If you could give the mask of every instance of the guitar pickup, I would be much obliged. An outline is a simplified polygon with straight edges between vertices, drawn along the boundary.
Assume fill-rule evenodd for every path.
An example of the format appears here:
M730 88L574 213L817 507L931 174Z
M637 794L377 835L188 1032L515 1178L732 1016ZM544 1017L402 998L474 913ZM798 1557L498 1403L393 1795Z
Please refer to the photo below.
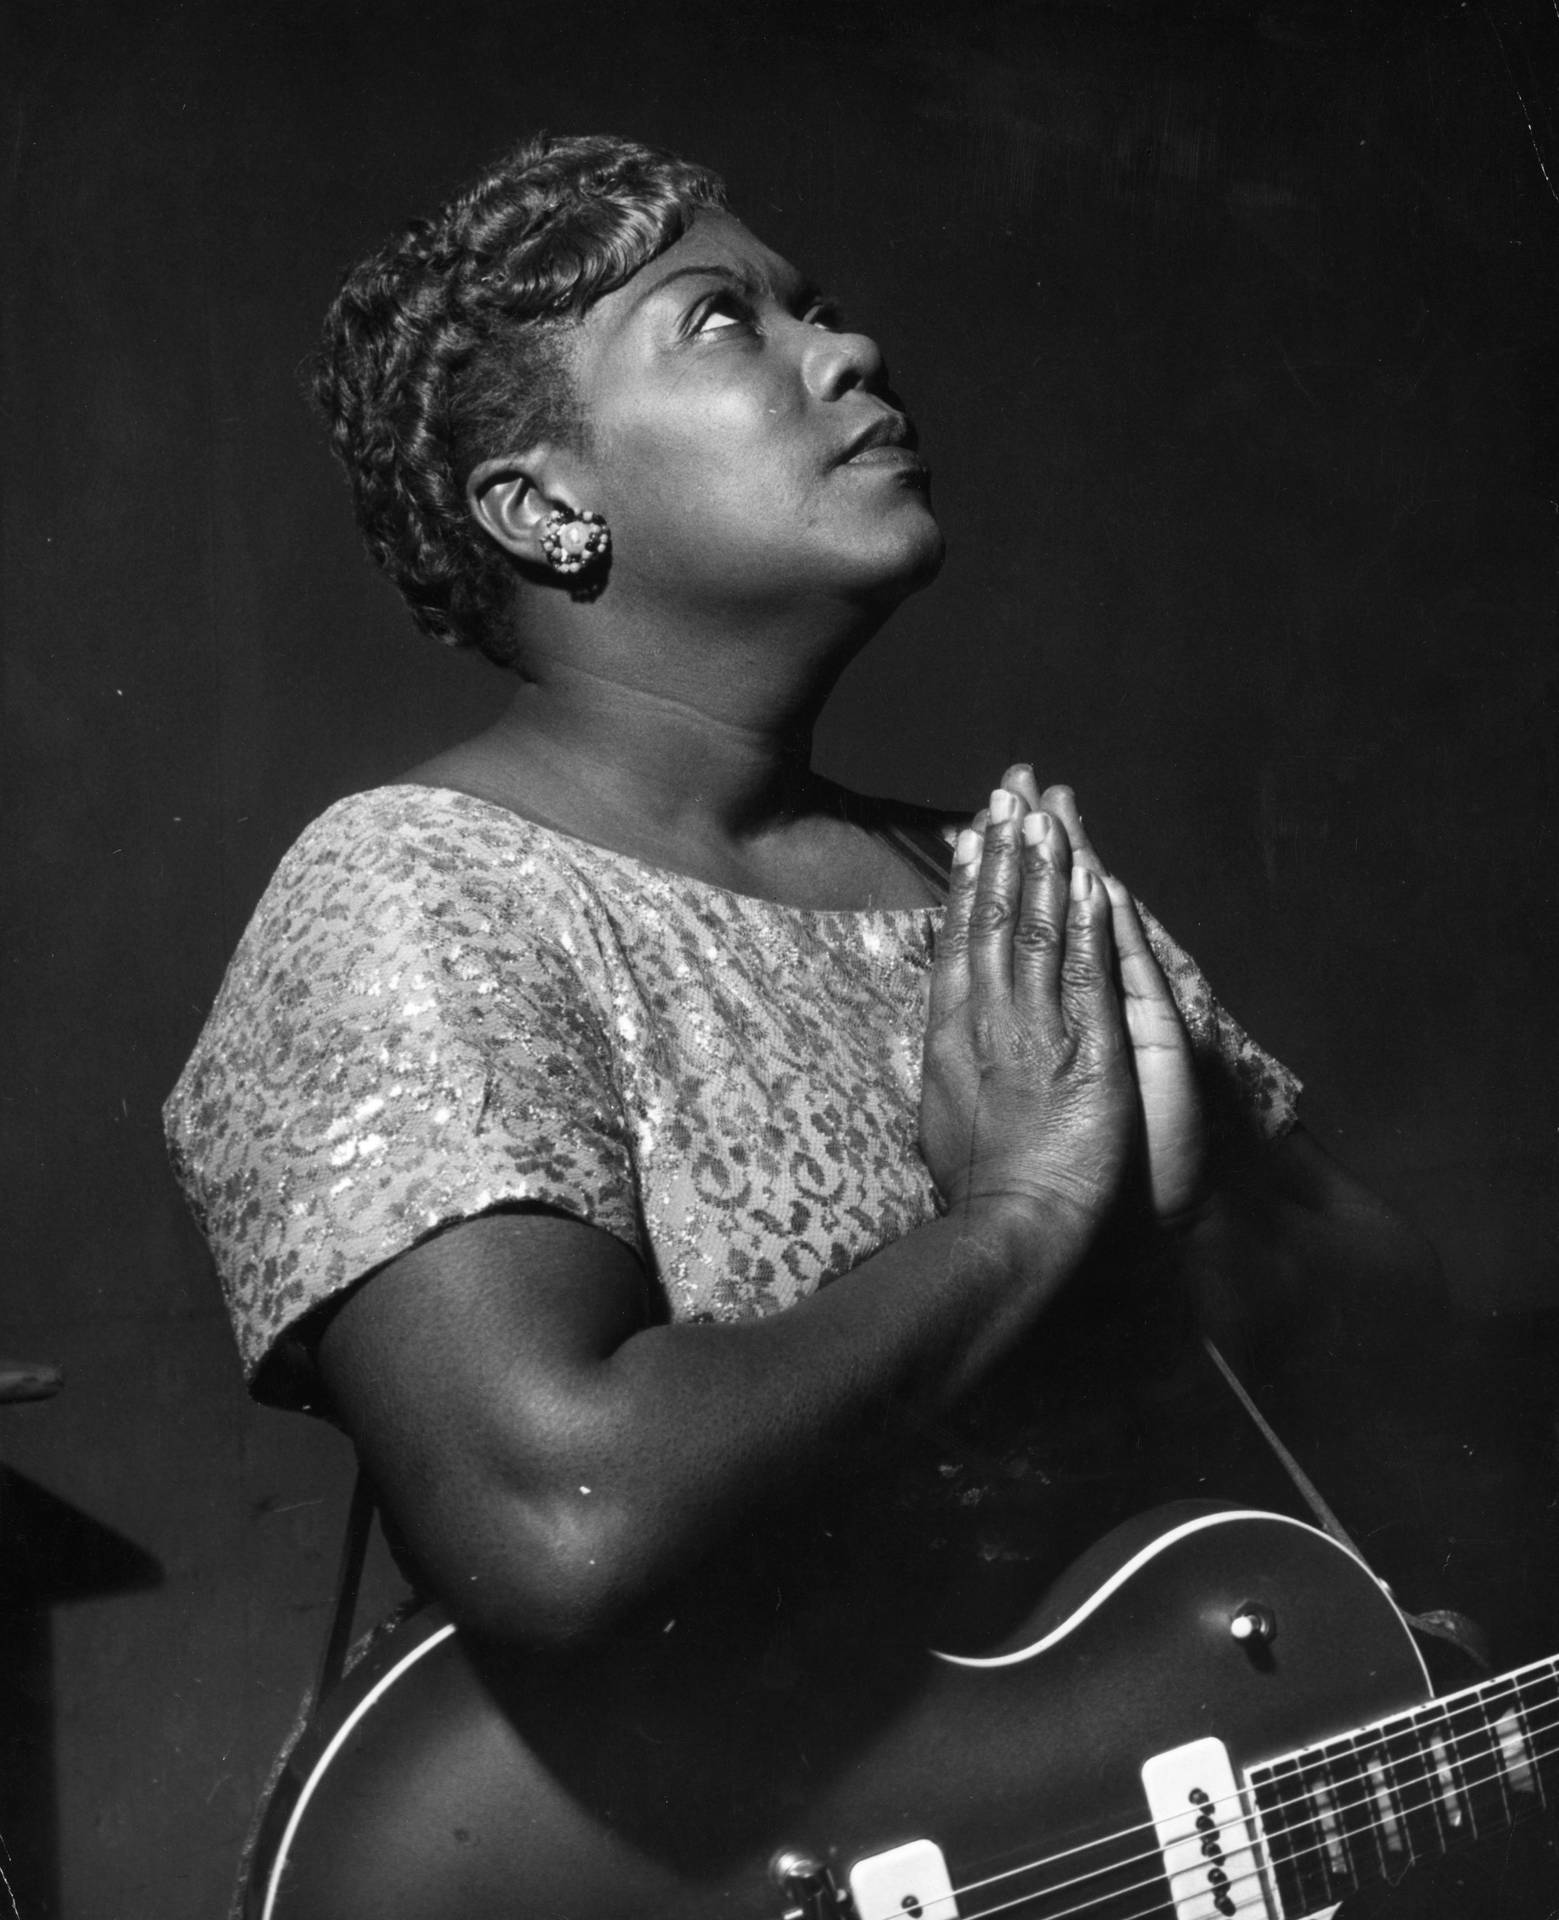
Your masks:
M859 1861L849 1870L848 1883L856 1920L931 1920L959 1920L959 1912L942 1850L929 1840L916 1840Z
M1279 1920L1268 1900L1232 1766L1222 1741L1207 1737L1153 1756L1140 1771L1169 1883L1175 1920L1225 1920L1232 1915L1243 1920Z

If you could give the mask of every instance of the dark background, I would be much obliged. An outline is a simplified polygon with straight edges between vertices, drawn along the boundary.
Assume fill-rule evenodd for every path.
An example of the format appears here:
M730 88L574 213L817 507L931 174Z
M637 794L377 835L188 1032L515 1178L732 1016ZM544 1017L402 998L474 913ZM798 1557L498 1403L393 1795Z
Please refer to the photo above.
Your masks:
M1312 1128L1436 1239L1459 1300L1517 1338L1500 1390L1522 1473L1460 1484L1431 1461L1418 1491L1444 1557L1410 1602L1478 1605L1510 1662L1559 1644L1544 1558L1549 1444L1539 1309L1559 1305L1559 916L1555 916L1559 10L1538 0L1369 6L1277 4L649 5L20 4L5 13L13 103L5 149L3 962L6 1287L0 1349L65 1365L59 1399L0 1411L2 1855L25 1920L209 1920L321 1630L348 1479L343 1443L303 1420L247 1407L213 1282L164 1168L157 1115L247 915L282 849L321 806L480 724L503 691L494 671L424 643L356 552L345 497L300 397L299 366L344 264L528 129L612 129L674 146L723 170L749 224L833 287L884 344L921 422L951 543L947 571L850 674L821 742L828 769L912 798L973 804L1011 756L1076 783L1100 844L1198 956L1244 1022L1306 1078ZM1536 1890L1500 1910L1545 1913Z

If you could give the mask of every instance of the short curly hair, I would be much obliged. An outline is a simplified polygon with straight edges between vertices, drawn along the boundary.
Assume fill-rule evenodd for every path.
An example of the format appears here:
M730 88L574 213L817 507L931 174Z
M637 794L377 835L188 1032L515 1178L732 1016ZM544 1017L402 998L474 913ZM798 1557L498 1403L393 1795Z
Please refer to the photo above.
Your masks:
M501 618L513 585L512 562L474 525L464 498L465 480L481 458L545 440L581 446L589 430L569 370L568 337L592 303L621 285L686 231L698 209L724 207L725 190L717 175L669 154L612 136L538 137L525 141L431 218L416 221L348 273L329 311L314 366L313 391L352 486L359 527L371 556L393 579L423 630L447 645L476 645L501 665L513 665L514 649Z

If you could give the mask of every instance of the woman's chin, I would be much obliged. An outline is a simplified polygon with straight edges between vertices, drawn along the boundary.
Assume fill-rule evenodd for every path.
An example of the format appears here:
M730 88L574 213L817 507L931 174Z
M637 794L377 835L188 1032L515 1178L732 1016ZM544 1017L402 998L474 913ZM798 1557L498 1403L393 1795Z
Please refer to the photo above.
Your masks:
M932 536L928 542L925 557L921 568L910 591L918 590L932 583L941 571L946 555L946 540L939 524L932 520Z
M895 599L902 599L930 585L940 571L945 557L946 543L940 527L927 508L920 517L922 525L906 531L898 546L891 569L885 569L889 576L883 590Z

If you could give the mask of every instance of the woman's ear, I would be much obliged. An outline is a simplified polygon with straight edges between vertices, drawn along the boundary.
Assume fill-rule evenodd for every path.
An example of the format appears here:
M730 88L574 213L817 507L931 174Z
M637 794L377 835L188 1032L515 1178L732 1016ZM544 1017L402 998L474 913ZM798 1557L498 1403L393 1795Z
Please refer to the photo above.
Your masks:
M469 512L485 533L514 558L541 567L548 565L540 543L540 531L547 518L560 507L573 511L573 503L560 492L555 496L545 489L550 451L541 447L522 454L503 455L480 462L466 479L465 496Z

